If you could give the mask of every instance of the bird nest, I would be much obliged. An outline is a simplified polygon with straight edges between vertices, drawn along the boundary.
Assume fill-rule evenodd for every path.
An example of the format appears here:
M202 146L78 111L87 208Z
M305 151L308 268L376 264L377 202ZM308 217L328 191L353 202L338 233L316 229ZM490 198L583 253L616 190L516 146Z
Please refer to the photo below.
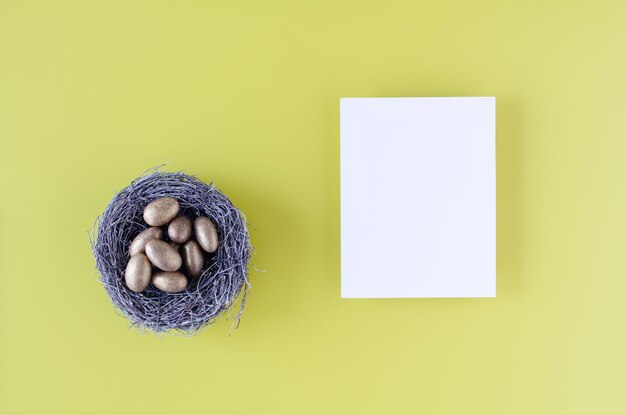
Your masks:
M131 321L131 325L156 332L173 331L192 333L213 322L226 311L232 310L240 298L239 308L233 322L238 323L244 307L249 286L248 275L251 247L245 217L219 189L194 177L180 172L173 173L154 170L135 180L127 187L115 195L95 224L90 239L101 281L113 304ZM163 292L151 285L141 292L134 292L125 284L124 275L129 259L129 244L140 232L148 227L143 221L144 208L151 202L162 197L172 197L178 200L181 214L193 218L206 215L215 225L219 242L216 252L205 259L201 275L190 279L186 290L176 293Z

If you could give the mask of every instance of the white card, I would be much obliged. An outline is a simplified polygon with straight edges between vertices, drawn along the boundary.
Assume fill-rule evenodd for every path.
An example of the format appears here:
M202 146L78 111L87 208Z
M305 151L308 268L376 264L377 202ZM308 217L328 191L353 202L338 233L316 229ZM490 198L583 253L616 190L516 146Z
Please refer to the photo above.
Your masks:
M341 98L341 109L341 290L343 298L433 297L496 297L496 250L495 97L453 97L448 98Z

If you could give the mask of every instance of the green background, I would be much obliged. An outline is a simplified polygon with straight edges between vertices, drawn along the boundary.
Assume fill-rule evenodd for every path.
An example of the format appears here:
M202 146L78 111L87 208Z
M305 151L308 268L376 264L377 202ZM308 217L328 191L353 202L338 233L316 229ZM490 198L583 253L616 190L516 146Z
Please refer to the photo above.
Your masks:
M0 1L0 413L5 414L337 413L506 414L624 414L625 345L626 126L624 122L626 82L626 3L622 1L273 1ZM468 96L497 96L497 299L427 299L341 300L339 237L339 97ZM223 321L192 338L143 336L116 315L96 277L86 233L113 195L145 170L168 161L167 170L183 170L217 184L248 217L257 254L253 263L265 273L252 272L248 306L239 330L229 337L230 322Z

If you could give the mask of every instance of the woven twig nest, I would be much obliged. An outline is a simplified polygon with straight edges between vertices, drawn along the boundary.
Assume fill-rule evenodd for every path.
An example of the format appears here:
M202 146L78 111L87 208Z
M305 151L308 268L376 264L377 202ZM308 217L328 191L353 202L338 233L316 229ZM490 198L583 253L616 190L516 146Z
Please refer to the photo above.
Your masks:
M91 237L91 243L101 281L113 304L130 320L132 325L158 332L174 330L189 333L211 323L225 311L232 309L241 295L240 309L234 319L237 323L244 307L248 287L248 267L251 251L249 236L244 215L233 205L229 199L212 184L208 185L195 177L182 173L173 173L155 170L138 178L113 197L103 213L96 222ZM186 290L178 293L166 293L150 285L142 292L135 292L128 288L124 280L124 273L129 260L129 246L132 240L148 226L143 220L144 209L150 202L163 197L173 197L180 203L180 214L193 218L205 216L212 220L217 230L219 243L215 253L207 256L200 276L190 279Z

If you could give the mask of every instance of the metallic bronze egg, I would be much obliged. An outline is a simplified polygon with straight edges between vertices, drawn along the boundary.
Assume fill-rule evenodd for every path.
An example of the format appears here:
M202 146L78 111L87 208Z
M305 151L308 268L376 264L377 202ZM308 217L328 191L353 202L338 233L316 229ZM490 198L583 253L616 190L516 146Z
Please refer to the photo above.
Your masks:
M216 251L218 246L218 237L217 232L215 226L211 220L206 217L202 216L197 218L194 223L194 230L197 242L201 246L204 251L211 253Z
M164 197L156 200L147 205L144 211L143 216L146 223L151 226L161 226L166 224L176 217L180 209L180 206L177 200L171 197Z
M176 271L182 266L182 259L179 253L171 246L166 242L156 239L152 239L147 242L145 252L146 250L146 255L152 264L163 271Z
M144 230L137 235L131 243L129 249L129 254L131 257L136 255L145 251L145 246L150 239L163 239L163 232L161 228L155 227L151 227Z
M183 245L182 250L182 255L183 263L186 269L190 276L196 277L200 275L202 271L204 264L204 258L203 253L200 247L196 241L190 240Z
M130 258L125 271L125 281L128 288L135 292L142 292L147 287L151 280L152 268L148 258L142 253L140 253Z
M152 284L157 288L162 291L170 293L177 293L183 291L187 288L187 279L181 272L176 272L156 271L152 277Z
M174 243L182 244L189 240L191 236L192 232L192 223L190 219L186 216L181 216L174 219L169 225L167 231L169 237Z

